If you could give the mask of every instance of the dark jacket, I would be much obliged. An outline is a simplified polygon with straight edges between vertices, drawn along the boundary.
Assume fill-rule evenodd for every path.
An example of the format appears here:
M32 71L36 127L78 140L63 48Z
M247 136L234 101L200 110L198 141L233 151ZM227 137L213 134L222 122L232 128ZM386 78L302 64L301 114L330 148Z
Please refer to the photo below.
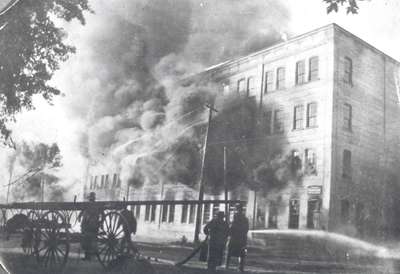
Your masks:
M229 245L229 251L232 257L233 256L241 256L244 248L246 247L247 243L247 234L249 230L249 223L248 219L245 215L241 213L240 213L235 214L235 215L229 231L230 240Z
M229 230L229 226L227 222L223 220L217 219L212 219L204 228L204 233L209 236L209 251L208 262L216 266L222 264L223 255Z

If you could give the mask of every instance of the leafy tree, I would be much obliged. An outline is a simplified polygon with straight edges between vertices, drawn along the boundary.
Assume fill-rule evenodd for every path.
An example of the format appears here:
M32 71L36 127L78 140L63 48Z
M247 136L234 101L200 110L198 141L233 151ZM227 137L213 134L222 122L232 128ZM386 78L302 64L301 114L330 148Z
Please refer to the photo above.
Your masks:
M357 14L358 12L359 7L358 6L357 1L365 1L363 0L322 0L327 3L327 13L329 13L333 11L338 12L339 8L339 6L345 6L346 8L346 12L348 13Z
M0 136L5 142L10 136L10 130L6 127L7 122L15 121L15 115L23 110L33 109L32 96L38 94L42 95L50 104L53 96L61 94L59 90L48 83L61 62L65 61L75 51L74 47L65 43L66 33L61 27L57 26L55 21L60 19L68 22L74 19L78 20L81 24L85 24L84 11L91 11L87 0L12 0L0 13Z

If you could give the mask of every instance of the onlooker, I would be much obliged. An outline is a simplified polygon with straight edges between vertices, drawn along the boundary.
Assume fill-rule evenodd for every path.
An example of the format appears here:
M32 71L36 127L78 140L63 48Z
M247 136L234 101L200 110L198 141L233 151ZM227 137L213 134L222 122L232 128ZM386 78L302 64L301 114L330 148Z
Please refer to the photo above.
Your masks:
M227 259L226 264L226 268L229 268L229 265L231 257L238 257L240 265L239 267L240 271L244 271L246 253L247 239L247 234L249 230L249 223L248 218L244 215L242 206L238 204L237 208L237 212L234 216L234 218L229 231L230 241L229 240Z
M81 244L83 251L84 249L85 255L84 260L91 260L92 255L95 255L97 251L96 244L96 240L100 224L101 209L97 208L94 204L96 198L94 192L90 192L89 199L90 205L85 209L80 214L82 218L81 224L82 240Z
M222 264L223 256L228 235L229 229L228 223L224 219L224 212L218 212L217 216L212 219L204 228L204 233L209 236L208 255L208 259L207 261L209 270L214 271L216 270L216 267Z

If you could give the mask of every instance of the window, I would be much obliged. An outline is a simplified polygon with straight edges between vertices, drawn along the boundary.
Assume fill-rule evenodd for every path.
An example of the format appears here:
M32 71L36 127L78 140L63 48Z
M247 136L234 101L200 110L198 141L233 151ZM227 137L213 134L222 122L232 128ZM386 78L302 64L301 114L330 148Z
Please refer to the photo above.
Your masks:
M283 132L283 119L282 110L275 110L274 115L274 133L279 133Z
M247 94L246 87L246 83L245 79L240 79L238 82L238 94L241 96L246 96Z
M146 205L145 208L145 221L149 221L150 219L150 215L151 207L150 205Z
M114 174L113 177L112 187L116 187L117 183L117 174Z
M94 176L91 176L90 179L90 184L89 189L93 189L93 186Z
M314 81L319 79L319 57L316 56L309 59L309 81Z
M97 176L94 176L93 184L93 188L91 189L96 189L97 187Z
M119 176L119 174L117 174L117 182L116 187L121 187L121 180Z
M346 178L351 179L352 174L351 159L351 151L347 150L344 150L343 153L343 178Z
M204 204L203 217L203 224L207 223L210 218L210 215L211 211L210 213L211 208L210 204Z
M104 186L107 190L109 186L109 175L107 175L109 174L105 175L105 181Z
M254 96L258 95L256 93L255 78L253 77L249 77L247 81L247 94L249 97Z
M104 177L106 176L102 175L101 174L101 179L100 188L101 190L104 186Z
M347 199L343 199L342 201L341 199L341 219L343 223L348 223L350 220L350 203Z
M352 131L352 106L349 104L344 104L344 118L343 123L344 129L349 130L347 131Z
M292 172L298 172L296 171L301 170L302 165L302 161L300 153L296 150L292 150L292 155L291 164L290 162Z
M167 204L163 204L162 207L162 216L161 220L162 222L166 222L167 221L168 211L168 206Z
M141 206L140 205L136 205L135 208L135 216L138 220L140 217L140 212Z
M222 86L223 95L225 95L229 94L230 90L230 88L229 83L223 83Z
M190 224L194 223L196 214L196 206L195 204L191 204L189 208L189 222Z
M272 118L272 111L266 111L264 114L265 120L266 134L269 135L271 134L271 130Z
M314 150L312 149L306 149L305 152L305 174L310 175L317 175L316 162L316 154Z
M188 211L188 204L183 204L185 205L182 205L181 223L187 223Z
M349 57L345 57L344 64L344 82L351 84L353 83L352 79L353 69L352 61Z
M304 109L303 105L299 105L294 107L294 112L293 125L293 129L302 129L303 127L303 119Z
M283 67L281 67L277 69L277 77L276 86L278 90L286 88L285 87L285 68Z
M296 62L296 83L297 85L302 84L305 82L305 64L304 60L303 60Z
M169 214L168 221L169 223L173 223L174 222L175 214L175 206L176 205L173 204L169 205Z
M307 104L307 127L316 127L317 125L317 103L311 103Z
M155 222L156 214L157 205L153 205L155 204L151 205L151 214L150 218L151 217L150 221L153 222Z
M273 90L274 84L273 75L273 71L267 71L265 74L265 88L264 93L266 93Z

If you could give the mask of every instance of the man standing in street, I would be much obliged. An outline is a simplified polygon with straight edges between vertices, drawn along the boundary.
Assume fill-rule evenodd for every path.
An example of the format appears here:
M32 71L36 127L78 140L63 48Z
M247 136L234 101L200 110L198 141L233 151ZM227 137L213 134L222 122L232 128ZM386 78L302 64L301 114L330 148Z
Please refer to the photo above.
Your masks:
M81 213L82 220L81 223L82 240L81 244L83 251L84 249L85 255L84 260L91 260L92 255L95 255L97 251L96 244L96 240L100 224L101 210L94 205L96 198L94 192L89 192L89 203L88 207L84 209Z
M224 219L224 212L218 212L217 216L210 221L204 228L204 233L209 236L208 257L207 264L208 262L208 270L215 271L217 266L221 265L222 263L226 242L228 236L229 228L228 223Z
M249 223L248 218L244 215L242 206L238 204L237 208L237 212L234 216L234 218L231 226L229 232L230 239L228 247L228 251L226 263L226 267L228 270L231 257L238 257L240 265L239 267L241 272L245 271L244 270L246 253L247 252L246 248L247 244L247 234L249 230Z

